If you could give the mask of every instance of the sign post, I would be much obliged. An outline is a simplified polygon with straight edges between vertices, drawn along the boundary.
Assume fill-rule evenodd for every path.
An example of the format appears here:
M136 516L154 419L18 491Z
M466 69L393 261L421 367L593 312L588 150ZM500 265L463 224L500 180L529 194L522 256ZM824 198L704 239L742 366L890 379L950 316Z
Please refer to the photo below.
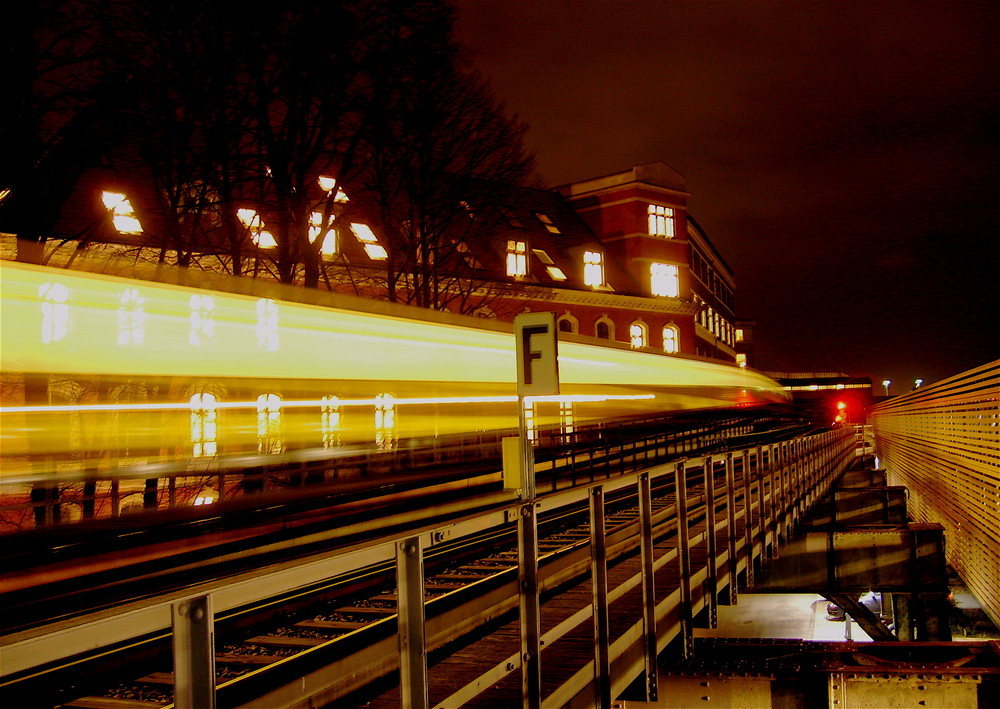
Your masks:
M538 537L535 501L536 493L533 448L528 433L525 397L559 395L557 349L557 334L555 312L518 314L514 320L517 360L517 384L519 423L520 494L522 501L518 517L518 538L522 692L523 706L527 709L539 709L541 705L540 626L540 612L538 574Z

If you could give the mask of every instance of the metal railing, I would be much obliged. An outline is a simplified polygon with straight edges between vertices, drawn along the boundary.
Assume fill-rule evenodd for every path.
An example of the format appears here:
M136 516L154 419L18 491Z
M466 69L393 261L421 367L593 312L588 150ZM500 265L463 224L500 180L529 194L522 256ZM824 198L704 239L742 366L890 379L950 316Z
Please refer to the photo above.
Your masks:
M908 512L915 521L941 523L946 531L948 562L959 574L995 624L1000 624L1000 359L877 405L868 413L875 435L875 453L887 471L890 485L905 485L909 489Z

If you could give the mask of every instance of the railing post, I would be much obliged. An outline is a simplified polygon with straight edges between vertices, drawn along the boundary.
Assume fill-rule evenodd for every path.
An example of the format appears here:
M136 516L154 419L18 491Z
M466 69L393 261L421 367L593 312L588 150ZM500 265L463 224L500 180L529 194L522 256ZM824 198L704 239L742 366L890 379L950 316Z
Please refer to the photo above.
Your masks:
M728 604L737 605L738 566L736 528L736 513L735 506L736 502L735 481L735 464L732 452L726 454L725 464L726 484L726 506L727 532L729 584Z
M717 519L715 507L715 489L713 456L709 455L704 458L704 477L706 528L708 538L707 551L707 582L709 597L709 628L718 628L718 578Z
M171 607L173 635L172 640L174 663L174 708L179 709L212 709L216 706L215 677L214 618L210 594L174 602Z
M594 652L594 691L595 705L602 709L611 709L610 641L608 595L606 531L603 487L597 486L589 490L592 591L593 602Z
M693 607L691 577L690 538L687 497L685 463L681 461L675 465L675 485L679 547L678 551L681 600L680 614L681 618L681 631L683 635L683 654L686 659L693 654Z
M741 456L742 466L744 495L743 493L744 511L744 546L746 561L746 587L752 587L754 583L754 562L753 547L754 539L752 483L751 474L751 454L749 449L744 449Z
M398 641L401 705L404 709L426 709L429 705L429 694L424 619L424 581L423 558L420 537L412 537L396 542L397 593L398 607Z
M656 630L655 605L654 541L653 536L651 492L651 485L649 472L639 474L638 485L639 511L640 515L642 594L644 630L645 640L644 646L646 702L656 701L658 692L658 675L657 662L658 648Z

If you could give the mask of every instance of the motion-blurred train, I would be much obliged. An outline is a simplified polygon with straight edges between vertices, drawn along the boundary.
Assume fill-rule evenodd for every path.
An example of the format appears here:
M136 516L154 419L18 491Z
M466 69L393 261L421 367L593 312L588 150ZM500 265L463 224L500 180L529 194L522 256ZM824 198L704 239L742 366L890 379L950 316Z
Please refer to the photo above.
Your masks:
M295 450L364 445L386 451L407 440L516 428L518 412L515 384L515 347L511 324L242 279L225 280L201 272L179 273L197 283L182 285L4 262L0 264L2 403L1 414L3 478L9 480L45 470L54 473L185 460L194 469L209 469L212 461L237 455L276 455ZM560 395L528 401L529 432L548 425L565 429L612 417L782 401L785 395L774 381L750 370L688 357L632 350L623 345L586 343L587 338L559 333Z

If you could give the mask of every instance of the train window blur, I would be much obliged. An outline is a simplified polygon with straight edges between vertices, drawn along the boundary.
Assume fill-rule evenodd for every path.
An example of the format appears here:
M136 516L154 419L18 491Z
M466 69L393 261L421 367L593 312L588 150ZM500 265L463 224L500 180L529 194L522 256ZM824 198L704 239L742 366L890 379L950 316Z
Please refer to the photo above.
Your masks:
M217 453L217 415L216 398L213 394L204 392L194 394L190 399L190 416L192 451L193 457L214 457Z
M652 295L658 296L675 297L679 296L678 266L661 263L652 263L650 266L651 289Z
M279 323L277 302L269 298L258 299L256 304L257 316L256 332L259 347L268 351L277 351L279 347Z
M376 396L375 421L375 442L378 449L389 450L394 447L395 439L396 418L395 407L392 394L383 393Z
M124 194L105 191L102 195L102 201L105 207L111 212L113 224L116 230L123 234L137 235L144 233L141 224L137 217L131 204Z
M562 400L559 403L560 427L562 433L567 434L573 433L575 429L574 426L573 402Z
M340 438L341 416L339 403L339 398L335 396L324 396L321 400L321 426L322 444L324 448L331 448L340 445Z
M677 327L672 325L668 325L663 328L663 346L664 352L673 354L679 352L679 331Z
M647 346L647 329L644 323L640 322L635 322L630 325L630 340L632 347L638 348Z
M144 342L144 323L145 319L144 300L137 289L131 288L125 290L121 295L118 310L118 345L125 345L132 344L139 345Z
M210 343L214 338L215 331L214 310L214 300L211 296L203 295L192 295L189 300L190 318L189 343L194 346Z
M67 304L69 292L65 286L57 283L46 283L38 287L38 293L41 304L42 319L41 326L43 343L57 342L67 335L69 316L69 309Z
M261 395L257 398L257 419L258 453L276 454L284 451L284 443L282 433L282 424L281 397L272 393Z

